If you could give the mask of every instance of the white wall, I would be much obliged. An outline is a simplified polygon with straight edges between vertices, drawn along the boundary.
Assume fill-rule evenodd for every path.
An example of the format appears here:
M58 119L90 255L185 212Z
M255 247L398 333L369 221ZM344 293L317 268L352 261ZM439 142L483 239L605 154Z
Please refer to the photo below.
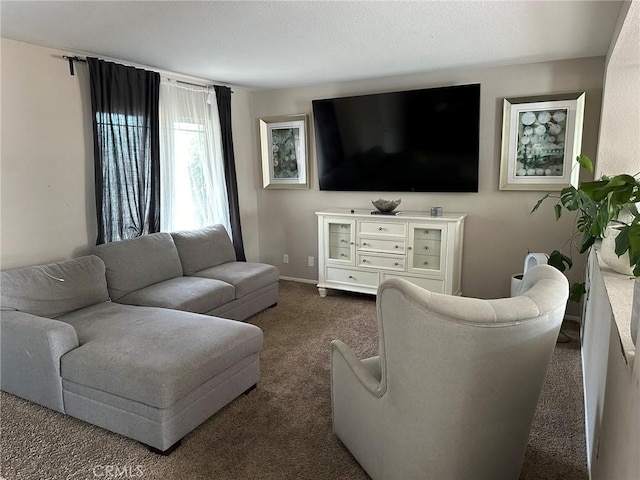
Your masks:
M68 258L81 253L96 239L95 209L93 196L92 139L90 119L90 100L88 95L86 70L78 67L76 76L70 76L67 63L60 58L62 53L9 40L1 39L1 89L2 113L0 211L1 267L7 268Z
M332 207L371 208L370 201L379 197L402 197L402 210L427 210L432 206L443 206L445 211L469 213L465 228L464 253L462 272L462 290L465 295L487 298L509 295L511 275L522 271L524 257L528 251L549 251L563 246L571 232L570 217L555 223L551 202L534 216L528 213L544 192L498 191L501 142L502 110L503 98L566 92L586 91L586 107L582 151L595 158L601 102L604 56L579 60L543 63L507 67L445 72L322 85L313 87L255 92L253 96L254 132L259 118L279 115L307 113L311 118L311 103L312 99L408 89L481 82L480 154L480 171L479 194L382 193L351 193L319 191L316 175L313 129L311 124L311 160L312 188L308 190L264 190L260 188L260 171L256 170L254 179L257 189L261 260L276 265L284 276L317 280L317 268L307 266L307 256L317 256L317 231L315 211ZM579 258L571 273L576 279L584 277L583 258ZM258 141L254 140L255 163L259 163ZM290 263L286 265L281 261L285 252L289 255Z
M618 34L614 39L607 60L604 92L596 169L596 177L605 174L613 175L621 173L636 174L640 171L640 3L635 0L621 13Z
M70 76L67 62L60 57L68 53L0 38L1 88L2 112L1 116L0 223L0 264L3 269L56 261L84 254L94 245L97 234L93 174L93 140L87 64L75 64L76 76ZM251 91L233 86L232 113L242 224L245 237L245 249L249 260L258 260L257 214L255 188L253 183L254 173L250 111Z
M232 114L243 232L248 259L265 261L279 267L283 276L316 280L317 267L307 267L307 256L317 256L316 209L345 206L368 208L371 200L386 195L382 192L368 193L319 192L317 185L313 136L311 131L311 189L296 191L262 190L258 129L258 118L293 113L311 113L311 100L315 98L477 82L482 83L480 141L480 192L476 194L402 194L403 209L424 210L434 205L469 214L465 231L462 289L465 294L485 298L509 295L510 275L520 272L526 251L550 251L563 245L570 233L568 218L558 223L554 221L551 204L532 216L528 213L543 192L504 192L498 190L501 134L502 99L506 97L577 91L587 91L583 151L595 157L600 107L604 57L579 60L396 77L295 89L254 92L233 86ZM3 39L1 44L2 144L0 239L2 269L59 260L86 253L95 241L96 227L93 187L93 160L88 80L85 65L76 65L76 76L69 76L67 63L60 58L64 52ZM570 275L579 278L584 274L580 259ZM283 253L289 253L290 264L282 264Z
M586 390L587 400L598 396L596 401L587 402L587 419L593 422L587 426L591 444L589 451L590 478L603 480L640 478L640 357L636 351L633 365L627 365L621 346L621 336L630 337L630 332L621 327L630 319L620 319L620 325L612 316L605 313L594 319L600 324L592 334L584 332L583 361L585 387L592 385L591 391ZM640 169L640 1L634 0L625 5L621 12L617 34L614 38L607 59L596 172L596 176L621 173L636 174ZM614 292L609 294L611 301L616 301ZM598 348L588 348L594 344ZM608 335L602 330L609 330Z

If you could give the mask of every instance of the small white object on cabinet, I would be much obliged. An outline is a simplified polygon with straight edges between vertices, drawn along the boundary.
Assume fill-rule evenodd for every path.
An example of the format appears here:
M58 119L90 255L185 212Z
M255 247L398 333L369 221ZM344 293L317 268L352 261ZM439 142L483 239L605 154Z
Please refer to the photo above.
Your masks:
M321 296L326 296L327 288L372 294L376 294L378 285L387 278L401 277L433 292L460 295L461 271L465 214L450 214L434 217L425 212L402 212L395 215L378 215L366 210L332 209L318 212L318 259L319 277L318 288Z

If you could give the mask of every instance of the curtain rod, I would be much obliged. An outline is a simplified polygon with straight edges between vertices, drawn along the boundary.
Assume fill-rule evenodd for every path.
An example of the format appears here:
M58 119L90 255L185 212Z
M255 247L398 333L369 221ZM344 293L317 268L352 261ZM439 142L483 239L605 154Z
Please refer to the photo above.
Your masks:
M74 70L74 66L73 62L87 63L87 60L77 56L73 56L63 55L62 58L68 60L69 64L70 75L75 76ZM214 84L208 85L204 85L192 83L176 79L177 82L188 85L198 87L208 87L217 86ZM233 93L233 90L230 91ZM223 86L225 85L220 85Z
M68 60L69 66L70 75L73 76L75 75L74 70L74 66L73 62L75 61L78 62L87 63L87 60L81 58L77 56L71 56L63 55L62 58Z

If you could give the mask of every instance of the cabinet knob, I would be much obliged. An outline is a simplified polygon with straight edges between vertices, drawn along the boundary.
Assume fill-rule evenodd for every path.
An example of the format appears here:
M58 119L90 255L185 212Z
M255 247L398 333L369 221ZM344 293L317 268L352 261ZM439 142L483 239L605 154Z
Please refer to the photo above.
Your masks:
M424 232L425 234L429 234L429 230L425 230Z
M362 245L364 246L367 246L367 243L365 242L364 241Z
M399 262L395 262L394 265L397 266L399 265Z
M429 264L428 261L424 261L424 265L428 265Z
M411 250L412 250L412 247L410 246L406 249Z
M342 253L339 255L342 257L346 257L346 254Z
M362 263L367 263L367 259L362 259Z
M425 245L424 248L426 250L428 250L429 247Z
M339 241L342 243L346 243L346 240L342 239Z
M378 227L379 232L380 231L384 230L384 228L382 227Z
M356 243L352 241L352 242L349 243L352 245L354 245Z
M355 278L351 275L349 275L348 277L349 279L353 279Z
M395 245L394 248L398 249L399 247L399 245Z

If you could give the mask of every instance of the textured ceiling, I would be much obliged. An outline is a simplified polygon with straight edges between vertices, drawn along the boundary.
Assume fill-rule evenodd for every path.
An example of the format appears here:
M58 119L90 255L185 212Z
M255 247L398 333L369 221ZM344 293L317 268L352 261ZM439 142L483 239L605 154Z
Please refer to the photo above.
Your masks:
M2 37L83 54L90 54L253 89L279 88L449 69L502 65L606 55L621 7L617 1L357 1L203 1L4 1L0 2L0 33Z

